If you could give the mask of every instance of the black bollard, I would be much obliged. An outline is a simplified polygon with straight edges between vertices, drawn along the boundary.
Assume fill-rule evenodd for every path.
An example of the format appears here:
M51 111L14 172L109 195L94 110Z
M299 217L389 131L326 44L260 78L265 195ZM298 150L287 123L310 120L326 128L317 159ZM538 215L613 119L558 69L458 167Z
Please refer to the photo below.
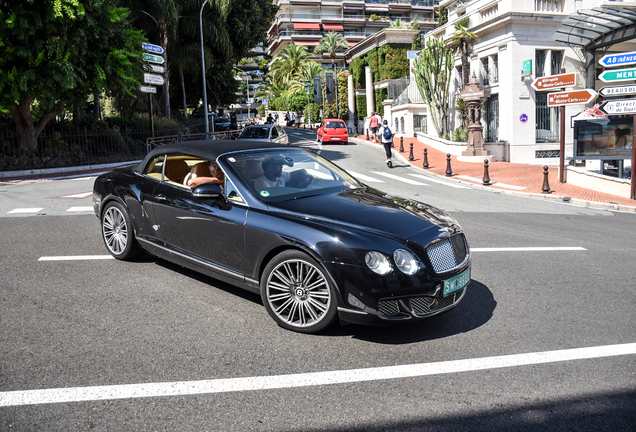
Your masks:
M366 140L369 141L370 139L369 135L369 131L370 130L366 129Z
M426 148L425 148L423 152L424 152L424 155L423 168L428 169L429 167L428 157L427 152L428 152Z
M410 143L410 148L409 161L413 161L414 160L413 147L413 143Z
M451 161L451 155L449 154L447 154L447 161L446 176L452 176Z
M549 169L548 166L544 166L544 171L543 176L544 176L542 188L542 193L545 194L549 194L550 192L550 187L548 177L549 173L548 172Z
M484 162L484 172L482 182L483 185L487 185L487 186L491 185L490 181L489 170L489 163L487 159L485 159Z
M402 152L404 152L403 141L403 137L400 137L400 147L399 151Z

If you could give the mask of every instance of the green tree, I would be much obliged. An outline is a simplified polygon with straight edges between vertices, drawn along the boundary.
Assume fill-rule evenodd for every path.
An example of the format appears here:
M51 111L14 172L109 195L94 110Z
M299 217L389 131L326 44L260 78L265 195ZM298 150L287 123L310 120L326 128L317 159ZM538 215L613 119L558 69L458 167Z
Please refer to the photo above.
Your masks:
M474 43L477 38L476 34L469 29L470 23L469 16L459 21L455 26L455 30L451 35L448 46L455 47L461 56L462 68L462 74L464 85L468 85L470 74L470 65L468 59L469 56L472 52Z
M0 58L0 111L11 115L17 129L21 148L32 154L37 151L37 137L49 121L62 112L66 105L78 101L84 101L89 95L103 92L120 93L133 91L141 74L141 44L143 40L141 33L131 28L127 9L121 8L116 0L4 0L0 12L0 44L2 51Z
M321 54L327 52L331 60L332 68L336 67L335 66L335 60L338 52L342 52L346 51L349 47L345 38L343 34L334 31L330 31L325 34L318 44L314 49L314 54Z
M454 57L453 51L445 46L443 39L440 37L435 39L431 38L427 40L425 49L420 54L414 61L415 71L414 75L419 92L428 105L431 119L434 127L439 137L443 137L448 130L447 114L449 103L449 90Z

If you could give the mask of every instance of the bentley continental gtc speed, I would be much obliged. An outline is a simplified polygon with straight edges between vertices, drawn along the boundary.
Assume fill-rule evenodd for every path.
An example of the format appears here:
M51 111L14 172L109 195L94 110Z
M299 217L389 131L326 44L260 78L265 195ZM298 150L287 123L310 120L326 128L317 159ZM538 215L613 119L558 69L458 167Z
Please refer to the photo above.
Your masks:
M269 315L282 327L299 332L316 333L338 320L343 323L378 324L422 319L452 309L464 298L471 275L471 260L469 247L461 227L443 211L425 204L388 196L360 182L345 171L312 151L293 147L270 147L272 143L215 140L165 145L154 149L138 164L120 167L98 177L94 184L93 204L106 248L116 259L130 259L142 250L158 257L259 294Z

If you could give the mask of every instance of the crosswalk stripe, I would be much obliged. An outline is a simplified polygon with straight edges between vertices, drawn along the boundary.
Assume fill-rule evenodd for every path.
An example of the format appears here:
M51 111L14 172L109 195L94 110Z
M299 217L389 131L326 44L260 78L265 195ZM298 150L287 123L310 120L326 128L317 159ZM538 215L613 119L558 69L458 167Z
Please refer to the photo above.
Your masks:
M8 212L9 214L24 213L36 213L44 209L42 208L17 208Z
M93 195L93 192L87 192L83 193L74 194L62 196L58 197L60 198L65 198L80 199L89 197Z
M375 174L393 179L399 181L410 184L415 185L426 186L430 186L427 184L423 183L413 180L412 180L402 177L388 173L378 172L373 172L373 174Z
M75 207L72 207L68 209L67 208L67 212L76 212L89 211L93 211L93 207L91 206L79 206Z
M410 176L422 179L428 181L437 183L451 187L455 188L468 189L468 187L441 180L427 176L419 174L409 174Z
M371 177L352 171L348 170L347 172L348 172L358 179L371 183L375 182L378 183L384 183L384 181Z

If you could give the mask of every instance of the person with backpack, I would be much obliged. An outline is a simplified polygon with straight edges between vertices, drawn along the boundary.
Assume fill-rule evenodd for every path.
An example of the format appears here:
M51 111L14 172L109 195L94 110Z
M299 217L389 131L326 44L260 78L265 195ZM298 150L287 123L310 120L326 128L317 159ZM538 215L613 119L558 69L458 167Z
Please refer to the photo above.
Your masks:
M392 156L392 150L391 150L393 142L393 133L388 124L387 120L383 120L383 125L380 129L379 134L386 153L387 159L386 163L389 168L393 167L391 158Z

